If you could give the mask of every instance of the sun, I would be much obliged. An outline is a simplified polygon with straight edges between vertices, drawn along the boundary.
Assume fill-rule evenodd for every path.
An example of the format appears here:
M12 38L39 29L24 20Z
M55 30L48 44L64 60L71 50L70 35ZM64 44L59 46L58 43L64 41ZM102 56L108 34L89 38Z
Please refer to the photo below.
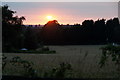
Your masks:
M49 20L53 20L51 19L54 17L50 16L45 17Z

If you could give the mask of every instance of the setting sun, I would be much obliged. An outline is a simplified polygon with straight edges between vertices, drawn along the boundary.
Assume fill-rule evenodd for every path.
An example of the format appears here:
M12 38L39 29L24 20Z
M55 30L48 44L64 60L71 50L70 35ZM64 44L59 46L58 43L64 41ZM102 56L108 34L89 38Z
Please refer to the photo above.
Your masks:
M48 16L46 17L48 20L52 20L52 16Z

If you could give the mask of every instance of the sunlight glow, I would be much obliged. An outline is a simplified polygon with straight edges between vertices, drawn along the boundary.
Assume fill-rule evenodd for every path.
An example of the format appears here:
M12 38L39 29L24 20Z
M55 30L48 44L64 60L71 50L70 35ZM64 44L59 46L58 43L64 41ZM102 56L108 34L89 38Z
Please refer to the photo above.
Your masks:
M46 17L48 20L52 20L54 18L52 16L48 16Z

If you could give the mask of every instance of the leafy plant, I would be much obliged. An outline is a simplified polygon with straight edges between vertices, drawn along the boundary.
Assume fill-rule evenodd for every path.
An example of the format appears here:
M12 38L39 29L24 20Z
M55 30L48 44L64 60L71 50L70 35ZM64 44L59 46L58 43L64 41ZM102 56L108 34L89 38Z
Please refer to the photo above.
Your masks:
M25 76L34 77L35 75L35 71L32 66L33 66L33 63L26 60L24 60L17 56L18 57L13 57L11 61L10 61L12 65L17 66L15 67L19 66L23 67L25 72L24 76L25 74Z
M100 64L100 68L102 68L105 64L105 63L109 57L112 57L112 61L116 62L115 63L115 65L119 65L120 63L120 46L111 45L107 45L107 46L101 48L102 50L102 54L101 59L99 63Z
M6 61L7 57L3 55L2 58L2 69L3 71L7 63Z
M60 78L71 77L72 74L71 69L72 71L71 64L65 63L64 62L60 64L59 67L53 68L50 72L46 72L44 73L44 77L49 77L56 78Z

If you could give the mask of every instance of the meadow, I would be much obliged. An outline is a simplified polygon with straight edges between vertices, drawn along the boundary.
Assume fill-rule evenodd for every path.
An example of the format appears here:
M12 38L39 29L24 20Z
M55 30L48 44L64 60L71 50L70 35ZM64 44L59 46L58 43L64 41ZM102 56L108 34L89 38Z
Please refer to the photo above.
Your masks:
M72 72L72 76L67 77L70 78L114 78L118 77L117 71L116 68L117 68L111 60L109 57L109 59L104 67L102 68L99 67L99 62L101 57L102 51L100 48L106 45L64 45L60 46L58 45L56 46L46 46L51 50L55 50L56 52L56 54L35 54L29 53L31 54L15 53L4 53L4 54L7 58L7 63L3 72L4 75L20 75L22 74L22 70L20 70L20 67L15 67L9 64L9 62L13 57L18 56L25 60L29 61L34 63L33 67L36 71L37 76L40 77L45 77L44 74L46 72L48 72L54 68L58 67L59 65L60 64L64 62L64 63L68 63L71 64Z

